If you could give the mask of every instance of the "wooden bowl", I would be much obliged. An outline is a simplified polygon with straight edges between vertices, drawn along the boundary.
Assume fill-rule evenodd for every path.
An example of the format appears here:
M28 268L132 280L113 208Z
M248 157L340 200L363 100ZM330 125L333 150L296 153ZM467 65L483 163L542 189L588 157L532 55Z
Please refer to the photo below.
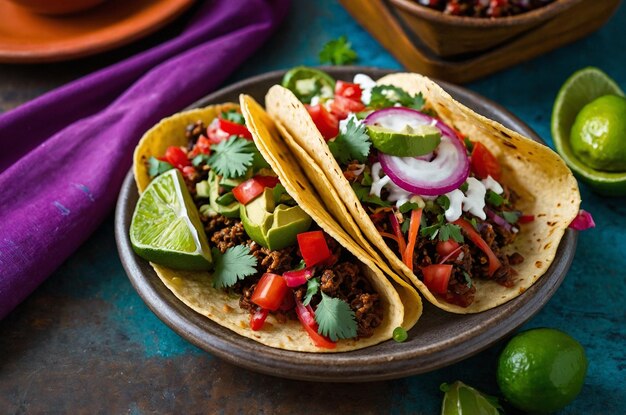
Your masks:
M550 21L560 19L572 19L571 11L575 9L581 12L591 7L603 8L610 4L618 5L620 0L603 0L599 2L595 0L558 0L545 6L518 15L495 18L483 18L448 15L436 10L420 5L414 0L389 0L390 4L396 11L408 28L416 34L424 44L436 54L442 57L449 57L485 51L510 42L515 38L532 30ZM578 23L585 24L585 13L578 15L582 18Z

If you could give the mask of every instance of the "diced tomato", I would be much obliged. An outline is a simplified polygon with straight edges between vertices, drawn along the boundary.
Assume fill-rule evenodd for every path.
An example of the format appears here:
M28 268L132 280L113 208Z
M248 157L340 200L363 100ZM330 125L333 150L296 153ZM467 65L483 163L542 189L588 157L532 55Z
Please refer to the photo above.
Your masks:
M279 178L275 176L264 176L256 175L258 176L254 176L254 179L265 187L274 188L279 182Z
M252 136L250 132L246 126L241 124L236 123L225 119L220 118L218 122L219 124L219 128L230 135L234 135L246 138L246 139L251 140Z
M359 101L361 100L362 92L360 85L353 83L346 82L338 80L335 85L335 96L341 96L352 100Z
M422 268L423 280L424 284L433 292L439 294L444 294L446 293L453 266L449 264L434 264Z
M171 146L166 149L165 157L166 161L176 168L182 171L183 167L191 165L191 163L187 157L186 153L179 147L175 146Z
M487 148L486 146L479 142L475 142L473 150L471 154L471 168L474 173L481 178L486 178L489 176L496 180L500 180L502 171L499 162Z
M324 106L319 104L314 106L306 105L306 107L313 121L325 140L328 140L337 136L339 132L339 127L338 120L335 116L328 112Z
M196 170L193 166L186 166L182 168L182 173L185 178L190 181L194 181L197 177L198 176L198 172Z
M220 120L216 118L211 122L207 128L207 135L208 139L211 144L216 144L229 138L230 134L224 131L220 127Z
M459 248L459 244L451 238L446 241L439 241L436 246L436 250L440 258L445 258ZM458 257L458 253L449 258L454 260Z
M529 223L534 221L535 219L534 215L521 215L518 219L518 223L520 224L524 224Z
M273 176L255 176L237 185L232 191L234 197L241 203L245 205L262 193L266 187L274 188L278 182L278 178Z
M453 223L461 227L463 231L467 234L471 241L482 251L487 255L489 262L489 276L493 275L497 269L501 267L501 263L489 246L484 240L481 236L467 220L461 218L453 222Z
M211 151L211 143L207 137L205 136L200 136L196 142L196 143L193 148L190 155L190 158L196 157L197 155L202 154L209 155Z
M255 313L251 314L250 319L250 327L253 331L257 331L261 329L262 328L267 317L269 312L269 310L261 308L259 308Z
M331 113L335 115L340 120L346 119L350 112L354 113L362 111L365 109L365 105L360 101L355 100L338 95L336 95L330 107Z
M259 281L251 297L251 301L255 304L265 309L276 311L281 305L289 289L281 275L270 273L265 273Z
M288 287L297 287L302 285L306 283L313 275L313 269L309 268L303 268L305 269L289 271L283 273L283 277Z
M318 333L318 326L315 320L314 315L310 307L305 307L301 302L296 299L295 301L296 305L295 309L299 320L313 342L315 346L330 349L334 349L337 345L326 337Z
M302 257L304 260L307 267L311 267L320 263L328 259L332 255L326 242L323 231L311 231L298 234L297 237L298 243Z

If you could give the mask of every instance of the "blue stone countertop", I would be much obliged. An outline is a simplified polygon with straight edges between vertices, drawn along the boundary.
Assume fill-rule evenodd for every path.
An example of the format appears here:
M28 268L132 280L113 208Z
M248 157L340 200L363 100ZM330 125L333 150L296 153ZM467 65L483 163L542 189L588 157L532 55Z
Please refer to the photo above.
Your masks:
M157 412L190 413L402 413L438 414L442 399L439 384L459 380L492 394L498 394L494 371L502 343L457 364L427 374L391 381L361 384L326 384L291 381L253 373L223 362L182 339L158 319L139 298L127 278L116 252L112 217L28 299L0 323L0 413L121 413L140 414ZM626 397L626 254L626 198L601 198L581 183L582 207L593 214L597 228L580 233L575 260L561 287L544 308L522 328L554 327L573 335L584 347L590 364L582 393L561 414L623 414ZM473 90L497 102L529 124L551 147L550 120L553 101L561 84L574 70L591 65L600 67L626 89L626 7L621 7L607 25L591 36L533 60L467 85ZM294 0L290 15L277 34L232 77L231 82L274 69L319 64L317 53L326 41L346 34L359 56L360 65L401 69L400 64L351 18L339 4L332 0L310 1Z

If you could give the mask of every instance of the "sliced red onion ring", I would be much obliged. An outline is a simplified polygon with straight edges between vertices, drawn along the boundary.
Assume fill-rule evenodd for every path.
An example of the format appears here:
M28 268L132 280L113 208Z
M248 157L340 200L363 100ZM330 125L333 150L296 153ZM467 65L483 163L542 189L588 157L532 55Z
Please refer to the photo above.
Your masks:
M570 223L569 228L571 228L580 231L586 230L595 227L595 222L592 216L589 212L581 209L575 219Z
M511 232L513 231L513 226L502 217L497 214L489 208L485 207L484 210L487 216L492 220L498 225L504 228L506 231Z
M304 284L313 276L313 272L311 268L305 268L305 269L294 271L290 271L283 273L283 277L285 281L287 286L292 288L297 287Z
M435 151L433 157L429 160L422 157L397 157L384 154L379 152L378 156L382 169L396 185L414 194L426 196L436 196L444 194L456 189L465 182L469 175L470 169L470 163L464 146L458 138L453 130L442 122L418 111L402 107L393 107L376 111L370 114L364 121L366 125L379 125L392 130L402 130L406 124L413 126L428 124L435 125L442 133L441 142Z

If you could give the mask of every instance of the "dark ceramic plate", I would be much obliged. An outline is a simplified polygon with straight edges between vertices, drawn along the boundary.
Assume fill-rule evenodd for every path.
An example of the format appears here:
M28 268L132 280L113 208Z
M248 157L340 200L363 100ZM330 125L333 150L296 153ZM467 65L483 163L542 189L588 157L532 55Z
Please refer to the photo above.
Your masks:
M131 282L139 294L153 312L177 333L197 346L233 364L270 375L305 380L344 382L383 380L427 372L460 361L490 346L523 324L541 309L553 295L563 280L574 256L577 234L568 229L561 242L555 259L545 275L522 295L499 307L478 314L462 315L447 313L425 302L422 317L409 333L409 340L399 344L391 340L362 350L333 354L318 354L286 351L268 347L236 334L188 308L165 287L147 262L136 256L131 248L128 232L132 213L139 196L131 172L124 183L117 205L115 230L120 257ZM439 82L453 97L478 112L538 141L542 141L527 125L500 106L466 89L446 83ZM237 102L239 93L246 92L262 102L269 87L280 82L283 72L272 72L240 82L209 95L191 107L199 107L228 101ZM384 70L358 67L342 67L325 69L338 79L351 79L356 72L367 73L375 79L388 73Z

